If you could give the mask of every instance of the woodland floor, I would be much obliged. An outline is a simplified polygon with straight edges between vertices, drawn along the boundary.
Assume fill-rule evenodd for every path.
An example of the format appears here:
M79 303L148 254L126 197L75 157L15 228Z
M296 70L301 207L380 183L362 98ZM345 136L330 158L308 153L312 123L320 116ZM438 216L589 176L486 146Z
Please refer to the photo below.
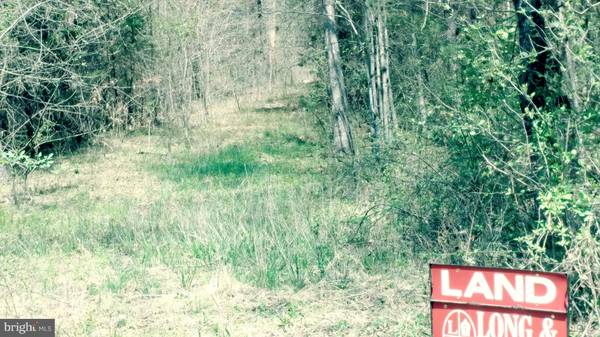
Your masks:
M97 144L68 157L59 158L50 172L36 173L29 179L30 198L17 207L9 203L9 183L0 185L0 317L56 318L59 336L428 336L427 266L407 262L381 271L367 269L353 252L354 247L340 243L351 229L345 229L346 219L361 215L365 207L331 193L336 183L326 173L326 159L309 118L286 101L265 101L238 112L234 104L213 107L209 117L195 111L188 142L184 141L180 131L159 130L122 132L101 138Z

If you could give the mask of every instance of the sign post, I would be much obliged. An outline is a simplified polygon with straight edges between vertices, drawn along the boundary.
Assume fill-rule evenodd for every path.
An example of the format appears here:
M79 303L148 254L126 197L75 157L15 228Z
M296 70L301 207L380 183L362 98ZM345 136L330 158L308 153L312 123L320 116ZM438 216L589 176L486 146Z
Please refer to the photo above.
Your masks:
M432 337L568 337L568 282L566 274L493 268L430 264Z

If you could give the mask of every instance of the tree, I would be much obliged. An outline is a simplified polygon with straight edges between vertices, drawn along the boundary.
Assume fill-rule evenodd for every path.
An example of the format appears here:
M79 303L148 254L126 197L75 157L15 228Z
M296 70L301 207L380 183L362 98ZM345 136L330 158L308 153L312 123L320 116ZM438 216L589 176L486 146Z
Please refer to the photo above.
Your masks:
M378 131L382 130L383 137L386 142L392 139L392 131L396 125L396 112L394 107L391 81L390 74L389 49L389 41L387 25L387 18L385 5L383 1L375 1L375 8L368 2L365 3L364 10L365 34L368 47L366 48L367 56L367 66L369 77L369 106L372 126L371 127L373 136L377 142L380 135Z
M344 76L342 70L342 64L336 26L336 0L323 0L324 17L325 44L328 56L329 80L331 95L331 110L333 122L333 140L336 153L353 155L355 151L350 123L347 116L348 108L348 103L344 80Z
M556 2L553 0L546 1L542 0L533 0L529 1L519 0L513 0L513 4L517 15L517 25L519 46L522 51L526 53L535 53L534 60L526 62L526 70L519 76L519 82L522 86L526 87L526 91L520 95L520 105L523 116L525 131L530 141L533 134L533 127L536 111L539 109L544 109L551 98L553 89L549 85L548 77L558 75L559 66L555 59L552 58L552 51L546 37L548 33L546 29L546 22L541 12L544 2Z
M14 0L0 3L0 16L13 17L7 25L0 23L0 63L3 70L0 81L0 146L15 152L23 150L30 155L51 151L58 152L79 145L104 128L117 125L135 125L140 119L139 113L140 97L145 93L138 91L140 79L147 69L147 60L151 58L146 6L140 1L113 0L107 5L107 1L81 0L67 2L51 1Z
M279 4L278 5L278 0L265 0L263 5L268 11L265 21L267 41L267 50L268 72L268 82L269 91L272 91L276 75L277 53L277 42L278 38L277 34L278 28L278 17L277 13Z

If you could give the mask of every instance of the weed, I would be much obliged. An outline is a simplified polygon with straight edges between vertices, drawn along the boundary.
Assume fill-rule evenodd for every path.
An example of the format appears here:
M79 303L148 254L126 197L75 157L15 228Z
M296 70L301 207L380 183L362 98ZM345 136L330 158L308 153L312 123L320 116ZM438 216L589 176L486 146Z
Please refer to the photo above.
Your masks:
M119 294L124 291L125 287L127 286L129 282L135 278L135 272L131 269L127 268L121 271L117 271L116 277L109 277L105 280L104 287L112 293L115 294Z
M195 278L198 271L198 267L194 265L184 265L186 266L182 266L179 272L180 276L180 283L181 287L185 289L189 289L191 286Z

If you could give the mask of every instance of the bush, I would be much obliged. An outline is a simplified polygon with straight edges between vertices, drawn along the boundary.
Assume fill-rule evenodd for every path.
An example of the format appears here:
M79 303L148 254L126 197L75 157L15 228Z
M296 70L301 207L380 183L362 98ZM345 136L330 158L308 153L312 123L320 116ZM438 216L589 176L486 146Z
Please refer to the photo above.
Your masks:
M111 123L111 113L118 105L125 105L130 119L135 118L136 107L139 103L135 100L134 85L143 72L143 63L148 25L141 2L115 0L111 2L91 0L37 2L32 0L20 0L0 3L0 15L4 18L0 24L0 62L4 70L0 79L0 143L11 151L23 150L31 154L41 151L58 151L78 145Z

